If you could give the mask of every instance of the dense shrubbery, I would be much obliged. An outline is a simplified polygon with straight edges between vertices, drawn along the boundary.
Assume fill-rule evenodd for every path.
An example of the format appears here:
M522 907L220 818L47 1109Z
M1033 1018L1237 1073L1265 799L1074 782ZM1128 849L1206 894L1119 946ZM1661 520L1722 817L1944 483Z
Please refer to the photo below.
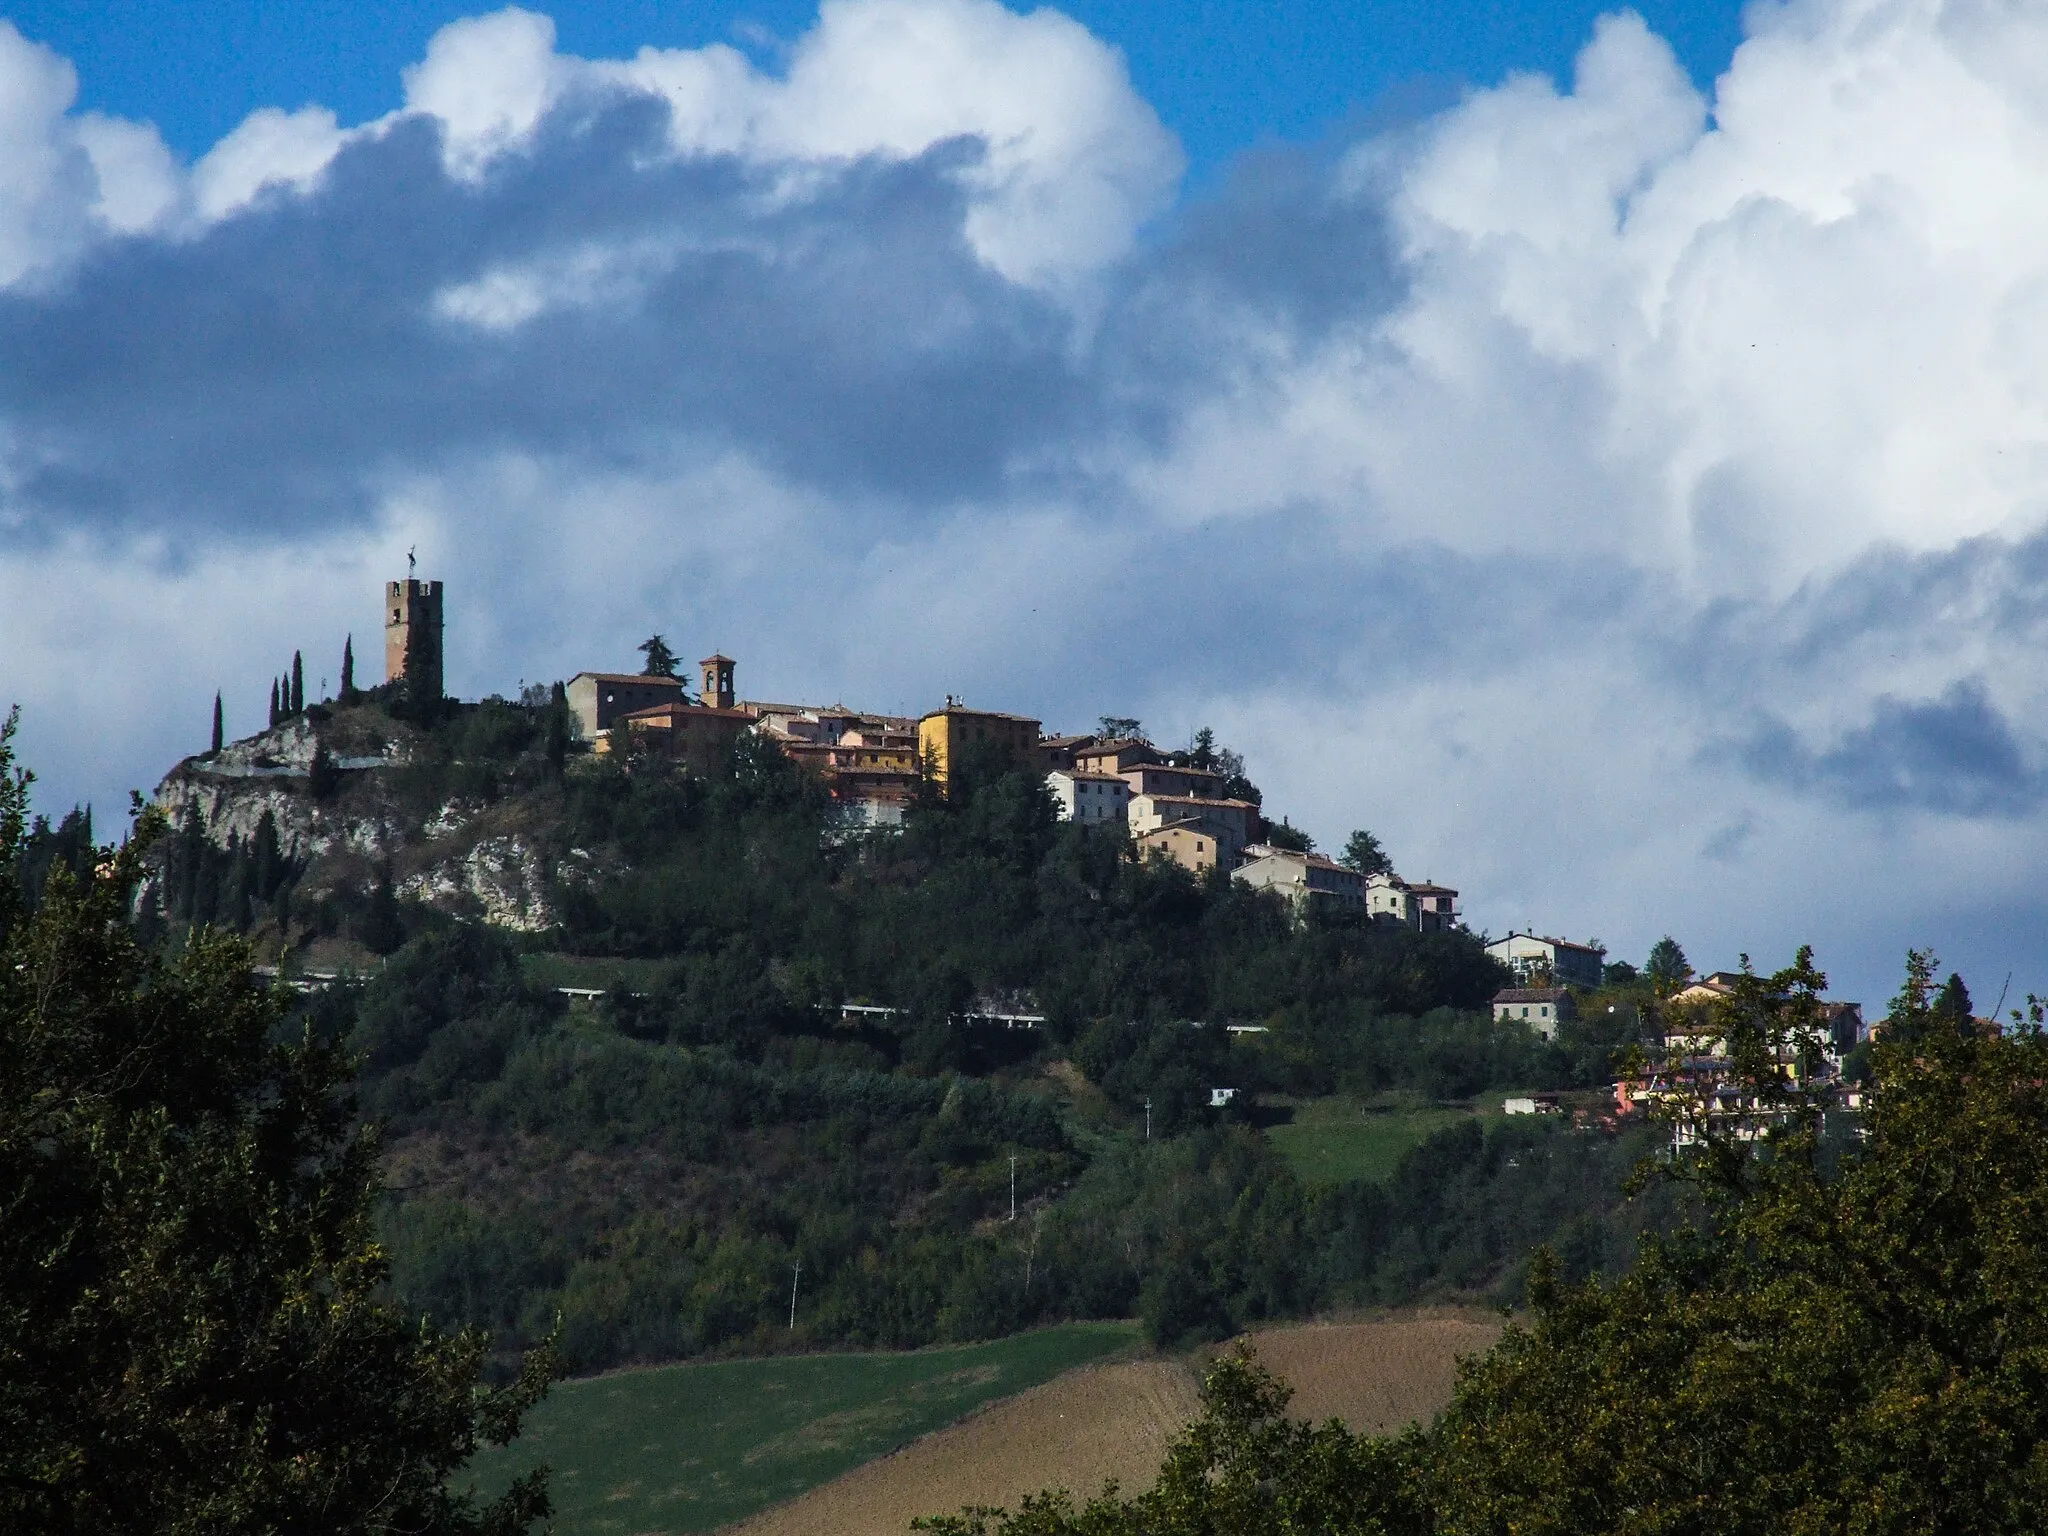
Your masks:
M415 939L373 983L316 997L308 1007L329 1031L355 1019L366 1104L391 1122L403 1191L384 1219L398 1293L439 1320L490 1326L508 1346L542 1336L560 1311L565 1355L577 1369L705 1351L852 1344L896 1346L993 1335L1057 1318L1142 1315L1161 1341L1327 1306L1394 1303L1432 1294L1512 1291L1521 1257L1546 1236L1561 1242L1579 1274L1622 1263L1641 1215L1617 1211L1618 1186L1641 1147L1538 1122L1459 1125L1422 1144L1388 1184L1305 1189L1257 1131L1206 1108L1206 1087L1222 1071L1253 1077L1301 1058L1177 1022L1090 1028L1074 1054L1119 1097L1155 1097L1153 1141L1130 1122L1087 1123L1061 1107L1030 1060L985 1076L917 1069L920 1025L854 1035L817 1013L703 1005L686 982L572 1014L556 994L526 984L510 940L466 927ZM989 1028L989 1054L1037 1035ZM788 1283L801 1260L796 1329L788 1328ZM1385 1022L1396 1038L1425 1030L1398 1016ZM1013 1155L1020 1210L1007 1217Z

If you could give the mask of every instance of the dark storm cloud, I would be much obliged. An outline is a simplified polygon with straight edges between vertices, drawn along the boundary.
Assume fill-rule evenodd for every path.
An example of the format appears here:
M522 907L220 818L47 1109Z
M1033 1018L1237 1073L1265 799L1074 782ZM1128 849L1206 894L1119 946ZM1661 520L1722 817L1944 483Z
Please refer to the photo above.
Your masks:
M1742 751L1745 763L1759 777L1819 791L1855 809L1919 809L1971 816L2018 816L2038 808L2048 785L2032 767L2010 723L1987 696L1980 681L1957 682L1933 700L1908 700L1887 696L1877 699L1870 721L1821 748L1813 747L1780 721L1762 726Z
M769 175L733 159L664 154L665 110L641 98L553 114L528 152L502 158L476 187L449 180L430 120L414 119L343 149L312 196L275 192L186 242L139 238L107 244L54 295L0 294L0 414L12 424L14 483L3 514L18 538L109 520L187 538L258 528L270 536L365 513L376 472L508 444L536 454L630 455L647 434L681 433L741 448L783 473L837 491L886 494L909 506L989 491L1018 447L1062 431L1079 409L1062 319L1043 300L992 275L963 244L956 169L979 145L956 140L909 161L863 160L831 172L799 199L778 194ZM558 266L585 257L621 268L596 297L555 302L521 323L490 330L436 311L435 296L508 265Z

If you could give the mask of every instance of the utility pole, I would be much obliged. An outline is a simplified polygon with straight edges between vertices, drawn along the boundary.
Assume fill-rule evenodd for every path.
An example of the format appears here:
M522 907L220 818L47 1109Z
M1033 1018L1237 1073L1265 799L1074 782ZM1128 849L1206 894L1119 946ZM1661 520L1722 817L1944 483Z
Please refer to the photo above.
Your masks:
M794 1265L793 1271L789 1321L789 1330L793 1332L796 1310L798 1281L801 1270L801 1261L799 1256Z
M1013 1153L1009 1157L1010 1167L1010 1207L1009 1220L1013 1222L1016 1218L1016 1176L1017 1156Z
M1146 1119L1145 1140L1149 1142L1151 1133L1152 1115L1152 1100L1149 1095L1145 1102Z

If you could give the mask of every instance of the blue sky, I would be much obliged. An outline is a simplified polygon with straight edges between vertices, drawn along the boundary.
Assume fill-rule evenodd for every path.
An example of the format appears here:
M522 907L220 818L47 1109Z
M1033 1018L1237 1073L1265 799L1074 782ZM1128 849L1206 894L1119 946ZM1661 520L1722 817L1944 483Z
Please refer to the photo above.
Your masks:
M45 808L118 805L203 741L218 688L232 733L259 725L270 679L303 650L310 686L334 677L345 636L373 655L380 587L412 549L449 586L449 679L465 697L627 664L646 634L739 657L742 693L918 712L951 693L1071 729L1130 714L1171 742L1206 724L1243 753L1273 806L1328 845L1371 827L1407 874L1456 885L1475 928L1536 928L1639 958L1668 931L1704 966L1778 965L1809 940L1846 995L1883 999L1908 944L1932 946L1986 995L2048 988L2048 10L1973 1L1814 0L1731 8L1006 8L994 0L831 0L813 8L29 5L0 23L0 702L18 701Z
M1190 3L1079 3L1061 7L1125 53L1136 86L1180 138L1200 181L1238 151L1270 139L1311 140L1356 115L1405 115L1442 102L1466 84L1493 84L1509 71L1541 71L1563 78L1603 7L1594 3L1502 4L1480 1L1240 4L1194 0ZM399 70L419 57L436 29L479 8L452 0L349 4L326 0L172 0L18 0L4 10L22 30L79 63L83 106L156 123L174 149L196 157L258 106L324 103L345 122L367 121L400 105ZM714 41L738 42L766 61L810 24L816 7L798 0L729 4L615 0L550 7L563 49L588 56L627 56L642 46L695 47ZM1637 6L1703 87L1725 68L1740 35L1741 6L1726 0L1654 0Z

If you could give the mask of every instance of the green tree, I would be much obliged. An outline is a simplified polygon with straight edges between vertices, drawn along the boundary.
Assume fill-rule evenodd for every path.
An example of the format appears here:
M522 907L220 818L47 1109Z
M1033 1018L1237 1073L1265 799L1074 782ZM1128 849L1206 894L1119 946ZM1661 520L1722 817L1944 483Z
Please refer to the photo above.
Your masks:
M330 800L340 787L343 773L337 766L324 740L316 739L314 751L308 767L308 789L316 801Z
M1338 861L1361 875L1393 874L1393 863L1374 834L1364 829L1356 829L1349 835Z
M1878 1044L1866 1142L1831 1177L1818 1115L1773 1073L1751 1080L1789 1111L1762 1154L1720 1137L1675 1169L1707 1198L1708 1219L1670 1241L1653 1244L1620 1282L1567 1288L1540 1274L1532 1288L1537 1317L1469 1376L1437 1437L1439 1501L1461 1530L2036 1531L2048 1491L2048 1177L2034 1150L2048 1133L2048 1043L2036 1028L1979 1039L1931 1000L1932 957L1915 953L1892 1015L1901 1039ZM1778 1040L1780 1054L1815 1025L1809 981L1747 985L1751 1042Z
M1968 1033L1974 1029L1974 1005L1967 987L1958 973L1951 973L1934 1001L1933 1012L1946 1026Z
M278 681L274 677L271 686L268 710L268 724L270 728L275 728L281 718L280 703L280 693Z
M291 665L289 685L289 712L294 715L302 714L305 706L303 661L301 653L295 650Z
M643 675L672 678L676 676L678 659L661 634L655 633L638 647L645 657Z
M356 694L354 678L354 661L352 645L352 634L345 637L344 650L341 666L339 688L339 701L345 704L354 703Z
M20 901L10 901L8 892L18 890L19 882L14 869L28 829L29 792L34 782L34 773L15 765L12 744L19 727L19 706L13 706L0 724L0 866L0 922L0 943L7 941L13 920L19 915Z
M0 1213L0 1529L72 1532L520 1532L548 1512L544 1474L526 1477L490 1503L457 1490L453 1480L480 1443L505 1443L546 1386L548 1355L530 1355L515 1386L484 1388L485 1339L415 1324L378 1299L386 1263L370 1229L377 1184L375 1133L360 1124L346 1091L352 1065L338 1044L284 1029L285 1002L253 984L245 945L202 929L175 957L139 947L127 920L158 818L146 811L125 848L104 850L83 881L57 869L32 913L14 895L23 776L13 771L9 731L0 736Z
M1064 1491L1026 1497L1016 1515L987 1507L913 1521L913 1529L939 1536L1271 1536L1423 1536L1434 1529L1418 1474L1422 1444L1419 1432L1388 1440L1354 1435L1335 1419L1313 1426L1286 1417L1291 1389L1265 1371L1248 1348L1241 1346L1211 1366L1203 1382L1201 1415L1174 1440L1155 1486L1133 1499L1125 1500L1114 1485L1078 1510Z
M1105 715L1098 720L1098 734L1104 741L1145 740L1142 723L1138 718L1109 716Z
M1215 768L1217 749L1215 735L1211 728L1204 726L1195 733L1187 758L1189 766L1203 771Z
M562 775L571 739L570 716L564 683L557 681L552 684L549 692L544 743L544 753L551 772L557 779Z
M224 720L222 696L218 690L213 705L210 752L216 754L222 750L224 743Z
M1682 988L1693 976L1693 969L1680 945L1668 934L1658 940L1649 951L1643 973L1661 995L1667 995Z
M1062 1495L1029 1498L1015 1515L980 1510L924 1523L945 1536L1151 1536L1264 1532L1601 1533L2033 1533L2048 1502L2048 1160L2048 1035L2029 1017L2008 1033L1974 1032L1938 999L1931 956L1915 952L1874 1061L1876 1078L1860 1141L1828 1135L1821 1098L1781 1070L1823 1026L1822 978L1806 950L1774 976L1743 975L1723 1012L1744 1113L1698 1121L1695 1149L1644 1169L1638 1184L1674 1182L1697 1198L1697 1218L1644 1245L1625 1275L1567 1285L1556 1258L1540 1253L1528 1276L1533 1319L1463 1370L1451 1404L1433 1426L1389 1441L1285 1423L1280 1395L1243 1360L1212 1374L1203 1418L1178 1440L1153 1491L1127 1502L1112 1493L1077 1511Z
M1313 837L1301 829L1294 828L1284 817L1279 823L1268 821L1264 823L1264 841L1274 847L1303 853L1312 852L1315 846Z

